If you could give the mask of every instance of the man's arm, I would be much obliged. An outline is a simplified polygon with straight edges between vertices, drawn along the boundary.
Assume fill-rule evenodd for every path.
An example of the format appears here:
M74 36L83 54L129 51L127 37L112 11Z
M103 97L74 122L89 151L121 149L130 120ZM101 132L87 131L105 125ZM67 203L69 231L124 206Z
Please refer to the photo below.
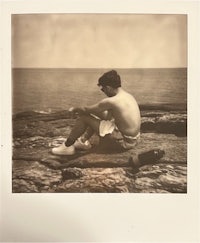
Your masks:
M90 106L81 107L73 108L73 112L80 114L93 114L99 117L99 118L106 119L111 119L112 116L110 111L111 107L111 103L109 99L110 98L105 98L107 99L104 99L98 103Z
M85 111L85 113L89 114L93 114L98 116L103 119L109 119L111 114L110 109L111 109L111 105L110 98L105 98L107 99L104 99L98 103L94 105L84 107Z

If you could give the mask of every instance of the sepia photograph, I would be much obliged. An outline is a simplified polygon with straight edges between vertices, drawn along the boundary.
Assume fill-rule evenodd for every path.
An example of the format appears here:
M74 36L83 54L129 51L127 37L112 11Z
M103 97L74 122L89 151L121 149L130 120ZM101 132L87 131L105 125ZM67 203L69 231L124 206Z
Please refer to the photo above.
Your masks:
M1 5L1 31L0 66L1 72L0 145L0 242L170 242L199 242L199 197L200 193L199 172L199 104L199 56L200 52L199 37L199 22L200 6L199 1L171 0L75 0L2 0Z
M12 140L13 144L12 157L12 193L124 193L187 193L187 14L44 14L39 14L12 14L11 19L12 47L11 51L12 71Z

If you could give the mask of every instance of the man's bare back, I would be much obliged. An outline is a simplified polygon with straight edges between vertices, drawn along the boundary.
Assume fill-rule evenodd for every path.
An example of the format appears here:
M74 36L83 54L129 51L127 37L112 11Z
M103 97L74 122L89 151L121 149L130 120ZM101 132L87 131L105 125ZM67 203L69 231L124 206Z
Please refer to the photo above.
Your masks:
M121 88L120 87L118 94L110 99L110 101L112 105L112 113L114 120L115 118L115 123L119 130L123 135L135 136L139 133L140 129L141 120L140 117L140 113L138 105L136 101L132 95L126 92Z
M118 92L115 96L106 98L101 101L97 104L93 106L91 106L85 107L87 113L96 114L102 112L108 111L108 112L115 121L115 123L120 132L124 135L131 136L135 136L139 133L141 124L140 111L137 103L133 96L121 88L118 88Z

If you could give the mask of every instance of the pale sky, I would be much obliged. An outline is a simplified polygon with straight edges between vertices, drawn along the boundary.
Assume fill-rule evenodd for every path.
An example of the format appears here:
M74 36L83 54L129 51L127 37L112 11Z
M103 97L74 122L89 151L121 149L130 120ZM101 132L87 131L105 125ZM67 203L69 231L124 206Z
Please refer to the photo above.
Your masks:
M12 15L12 67L36 67L59 68L150 68L187 67L187 16L185 15L122 14L22 14L18 15Z

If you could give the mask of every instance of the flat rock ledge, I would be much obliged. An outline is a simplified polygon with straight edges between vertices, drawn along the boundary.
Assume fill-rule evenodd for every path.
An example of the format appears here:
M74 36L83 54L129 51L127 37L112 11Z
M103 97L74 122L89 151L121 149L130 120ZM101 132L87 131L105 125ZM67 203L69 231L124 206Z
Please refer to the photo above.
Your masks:
M13 141L13 169L12 176L13 188L12 186L13 193L62 193L71 192L75 193L86 192L103 193L107 192L118 193L173 193L187 193L187 137L178 137L173 134L142 133L140 143L132 150L121 152L101 149L97 136L92 139L93 147L90 151L84 152L79 151L75 155L69 156L56 156L51 153L52 147L57 146L66 139L60 136L52 137L34 136L23 138L15 137ZM138 159L138 154L148 151L153 149L161 149L165 151L164 157L157 161L148 161L142 166L136 167L134 161Z
M75 193L84 192L104 193L108 192L137 193L187 193L187 116L185 111L151 111L142 111L142 115L141 138L139 143L134 149L124 152L111 149L108 141L100 141L97 136L92 137L91 142L94 146L90 151L84 152L78 151L74 156L56 156L51 153L52 147L59 146L69 134L71 128L74 124L75 120L66 110L51 114L46 114L34 112L25 112L13 116L13 155L12 178L12 189L13 193L62 193L71 192ZM160 149L165 151L165 155L160 160L156 161L147 160L145 164L136 167L135 162L140 154L154 149Z

